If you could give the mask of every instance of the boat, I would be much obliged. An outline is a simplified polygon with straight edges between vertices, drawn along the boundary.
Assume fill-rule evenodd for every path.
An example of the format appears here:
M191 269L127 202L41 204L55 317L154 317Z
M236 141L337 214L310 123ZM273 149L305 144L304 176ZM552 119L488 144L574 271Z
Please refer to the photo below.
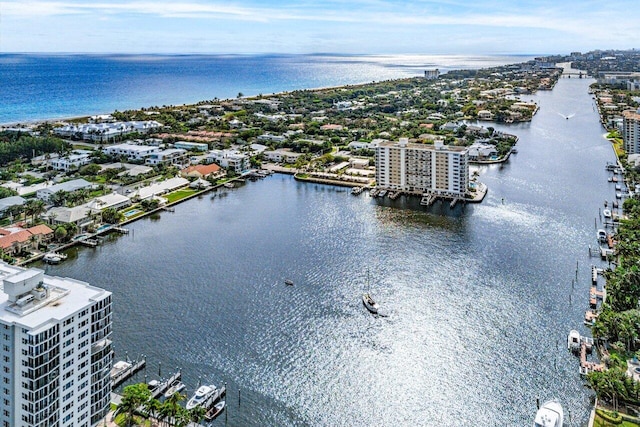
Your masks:
M185 384L178 380L175 380L169 387L164 394L165 399L166 398L170 398L173 394L181 392L186 386L185 385Z
M362 297L363 301L363 303L367 309L367 310L373 314L377 314L378 313L379 305L374 301L369 293L364 293Z
M369 289L370 286L369 281L369 273L367 270L367 292L363 294L362 299L364 305L367 309L367 310L373 314L377 314L378 312L379 306L373 299L370 294Z
M534 421L534 427L563 427L563 410L559 400L551 400L544 403L537 411Z
M43 261L50 264L57 264L62 260L67 258L67 255L59 253L53 252L49 252L51 253L46 253L43 258Z
M603 243L606 242L607 236L606 230L600 229L597 232L598 240Z
M186 409L189 410L202 405L211 397L217 392L215 385L206 385L200 386L186 404Z
M611 218L611 211L608 209L604 209L603 212L603 216L606 218Z
M571 330L568 336L567 344L568 348L568 350L573 351L578 351L580 348L581 344L581 340L580 333L576 330Z
M236 186L231 182L227 182L222 185L226 188L233 188Z
M623 198L622 197L622 196L621 192L617 192L616 194L616 198L619 199Z
M378 195L380 197L385 197L387 193L387 191L388 190L384 189L380 191Z
M284 283L289 286L291 286L295 283L290 279L285 279Z
M206 413L205 418L208 422L216 418L224 409L226 404L224 400L218 403L213 407Z
M606 208L608 206L608 202L606 199L604 202L604 207Z

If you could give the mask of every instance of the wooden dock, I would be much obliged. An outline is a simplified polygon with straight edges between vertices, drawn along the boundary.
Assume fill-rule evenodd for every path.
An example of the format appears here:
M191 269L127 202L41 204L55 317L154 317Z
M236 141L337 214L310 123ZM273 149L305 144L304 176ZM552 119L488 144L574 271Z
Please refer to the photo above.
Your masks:
M598 364L594 362L587 360L587 354L592 352L593 338L581 337L580 356L580 367L579 371L581 375L586 375L589 373L594 371L601 372L605 370L605 365L600 363Z
M78 241L78 243L88 247L94 247L98 246L98 241L95 239L83 239Z
M151 395L153 399L156 399L165 393L169 388L173 382L181 379L181 372L179 371L170 376L168 379L160 381L157 387L151 391Z
M131 362L120 361L115 364L110 373L112 388L113 389L117 387L132 376L146 365L146 359L142 359Z

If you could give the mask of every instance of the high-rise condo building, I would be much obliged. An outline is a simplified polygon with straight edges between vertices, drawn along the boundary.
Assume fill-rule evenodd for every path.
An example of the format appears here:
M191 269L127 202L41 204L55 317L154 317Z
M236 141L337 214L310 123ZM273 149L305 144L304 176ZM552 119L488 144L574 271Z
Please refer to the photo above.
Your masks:
M624 148L627 154L640 154L640 109L637 111L623 111L623 134Z
M378 188L401 191L417 195L431 194L444 197L461 198L465 196L469 181L468 152L466 147L448 146L438 141L433 145L409 143L407 138L400 138L399 142L386 142L380 143L376 150L376 184Z
M110 373L112 362L111 334L112 330L111 293L75 279L48 276L40 269L25 269L0 262L0 359L0 427L85 427L96 426L109 410L111 386Z

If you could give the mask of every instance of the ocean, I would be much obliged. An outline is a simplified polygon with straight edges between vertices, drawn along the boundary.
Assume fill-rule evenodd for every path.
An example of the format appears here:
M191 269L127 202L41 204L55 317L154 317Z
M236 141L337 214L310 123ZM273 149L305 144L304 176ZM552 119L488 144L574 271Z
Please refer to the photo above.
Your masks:
M90 55L0 54L0 124L14 123L85 116L153 106L190 104L205 100L233 98L239 94L248 95L268 94L276 92L379 81L423 75L424 70L437 68L443 72L454 69L474 69L527 61L531 56L389 55L365 56L321 54L313 55Z

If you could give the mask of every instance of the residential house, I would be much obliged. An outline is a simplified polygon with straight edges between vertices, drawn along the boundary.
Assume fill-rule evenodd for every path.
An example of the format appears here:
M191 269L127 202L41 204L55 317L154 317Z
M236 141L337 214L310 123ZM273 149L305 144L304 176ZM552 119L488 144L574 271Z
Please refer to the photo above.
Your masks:
M143 160L150 155L160 151L159 147L155 146L140 145L136 145L128 143L123 143L110 146L103 148L103 152L108 155L115 156L123 156L130 160Z
M42 224L26 229L16 227L14 228L0 229L0 250L5 253L10 254L18 254L24 251L31 251L36 249L40 243L47 242L52 238L54 233L52 229L45 225Z
M182 141L178 141L173 144L175 149L183 149L189 151L204 151L208 150L209 147L207 143L202 143Z
M188 152L184 149L175 148L173 149L168 149L152 153L147 156L145 160L145 164L150 165L158 165L162 164L167 166L174 165L181 165L188 162L186 154Z
M215 162L222 167L228 169L232 169L237 175L249 169L250 164L249 157L245 154L235 150L211 150L208 154L206 160L207 163Z
M76 150L70 154L66 156L59 156L53 157L47 161L48 165L54 169L60 171L66 171L79 169L80 167L90 163L90 156L91 152L86 150Z
M52 195L60 191L70 192L75 191L86 188L91 188L92 184L87 181L83 179L75 179L46 187L41 189L37 190L36 197L47 202Z
M26 199L19 196L12 196L0 199L0 218L4 218L9 208L13 206L20 206L26 204Z
M181 171L181 176L186 177L193 177L201 179L211 176L215 177L219 175L223 175L224 173L218 165L214 163L206 165L197 165L191 166L186 168Z
M296 162L299 157L303 155L303 153L297 153L289 151L281 150L276 150L274 151L264 151L263 154L264 158L269 161L279 163L289 163L291 164Z
M55 226L66 224L75 224L80 232L85 231L89 226L95 222L94 218L93 218L91 209L86 205L80 205L82 206L70 207L53 207L46 212L43 217L46 218L50 225Z

